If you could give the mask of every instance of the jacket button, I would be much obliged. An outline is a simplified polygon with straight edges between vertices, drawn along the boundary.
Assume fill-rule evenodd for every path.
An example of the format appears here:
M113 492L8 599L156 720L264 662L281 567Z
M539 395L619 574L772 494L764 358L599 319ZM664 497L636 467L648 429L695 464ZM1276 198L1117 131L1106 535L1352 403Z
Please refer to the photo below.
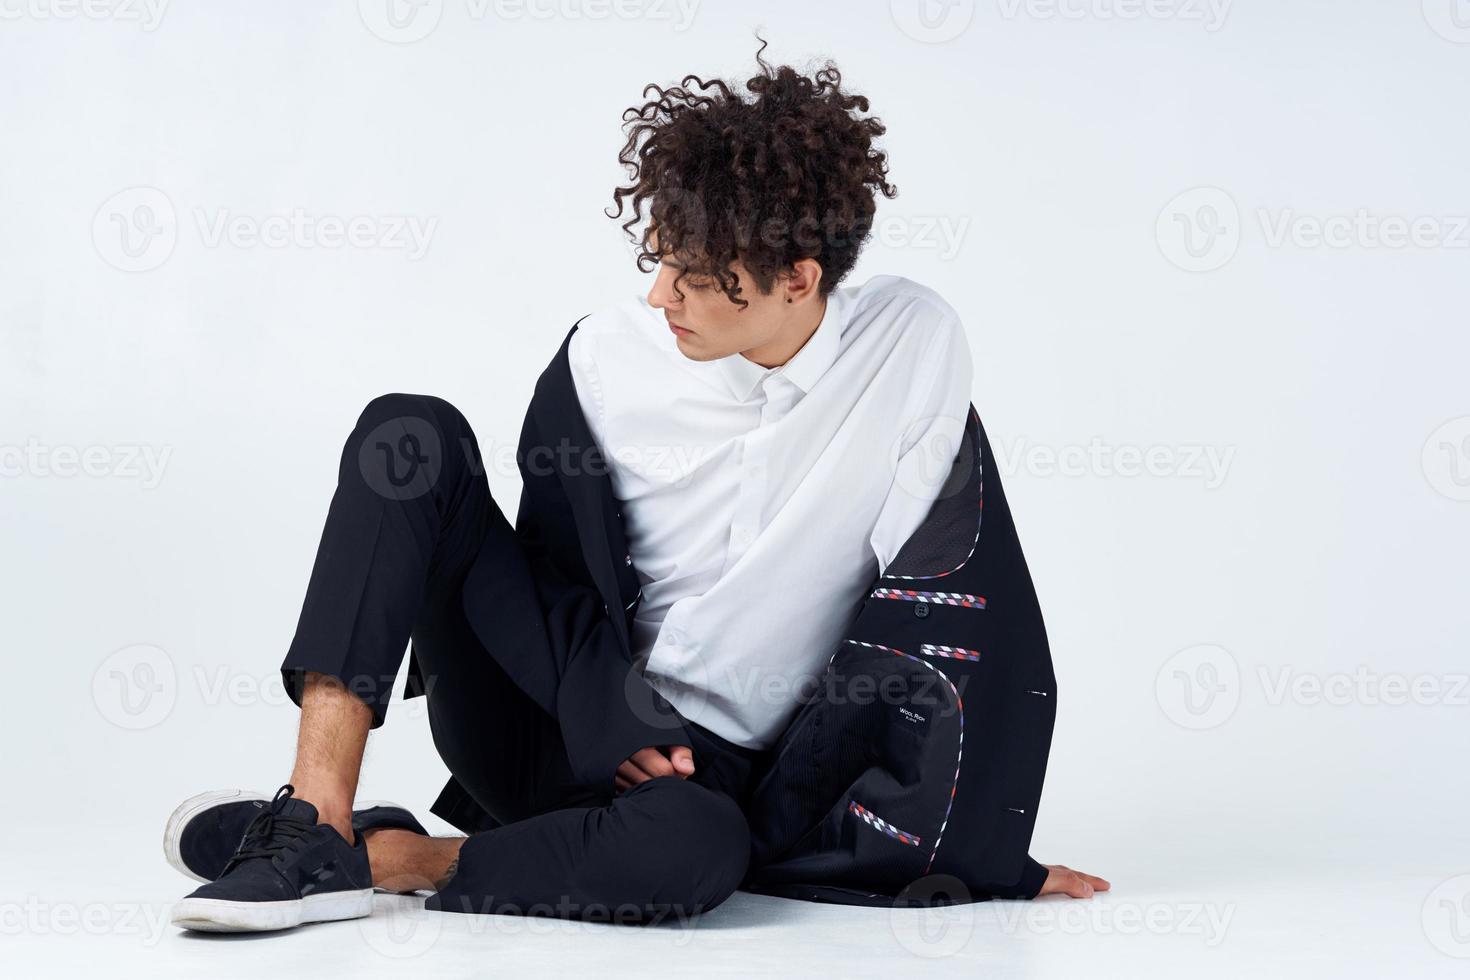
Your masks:
M631 554L625 555L625 565L631 565L632 563Z
M915 605L915 616L918 618L926 618L930 612L929 604L925 602L920 602Z

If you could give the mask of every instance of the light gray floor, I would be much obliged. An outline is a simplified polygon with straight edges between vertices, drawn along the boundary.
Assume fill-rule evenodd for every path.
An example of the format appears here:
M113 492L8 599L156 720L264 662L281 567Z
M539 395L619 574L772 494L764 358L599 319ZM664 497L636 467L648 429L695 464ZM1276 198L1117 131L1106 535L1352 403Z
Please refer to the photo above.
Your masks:
M1368 872L1349 855L1365 853L1362 839L1342 840L1343 862L1322 861L1334 842L1320 839L1311 859L1251 859L1238 849L1220 852L1197 840L1197 854L1164 848L1152 856L1099 855L1118 884L1112 895L1090 902L987 903L939 913L829 907L740 894L717 911L686 925L632 928L494 916L447 915L422 911L420 899L379 895L371 919L307 927L289 933L254 937L197 937L167 926L168 905L192 886L162 864L155 840L138 841L139 820L88 831L59 825L33 827L4 840L0 938L5 976L169 977L354 976L839 976L1132 977L1347 976L1464 977L1470 962L1470 876L1456 878L1415 867L1413 856L1377 858ZM1433 852L1433 842L1420 839L1408 851Z

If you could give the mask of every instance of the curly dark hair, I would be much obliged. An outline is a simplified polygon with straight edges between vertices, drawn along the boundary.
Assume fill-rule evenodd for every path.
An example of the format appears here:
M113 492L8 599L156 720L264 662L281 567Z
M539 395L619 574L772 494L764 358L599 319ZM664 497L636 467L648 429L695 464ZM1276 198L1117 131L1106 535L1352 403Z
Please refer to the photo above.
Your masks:
M639 269L649 272L668 255L682 267L674 288L690 274L709 280L739 306L748 305L730 263L741 260L763 295L770 292L778 276L800 259L813 258L821 265L820 295L828 295L853 267L872 227L878 192L891 199L898 191L887 180L888 158L873 142L887 130L877 117L858 115L869 110L867 98L843 90L841 72L829 61L809 77L788 66L773 67L762 58L768 42L762 42L755 56L761 72L744 83L751 97L742 97L725 81L689 75L667 89L652 83L644 89L645 103L625 110L623 118L627 139L619 155L630 182L614 191L610 218L631 214L622 226L636 246Z

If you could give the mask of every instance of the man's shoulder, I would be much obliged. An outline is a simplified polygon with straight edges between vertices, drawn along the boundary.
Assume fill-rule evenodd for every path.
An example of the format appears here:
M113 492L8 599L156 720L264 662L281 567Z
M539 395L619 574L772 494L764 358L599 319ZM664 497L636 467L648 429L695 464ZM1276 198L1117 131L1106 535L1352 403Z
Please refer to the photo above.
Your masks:
M958 323L959 317L954 308L935 290L918 282L901 276L878 275L859 285L847 287L853 306L854 313L883 314L897 316L906 314L920 316L937 323L948 321Z
M864 330L873 329L892 334L891 353L901 358L944 359L970 356L965 329L957 312L936 290L910 279L898 276L883 275L845 289L851 308L849 321Z

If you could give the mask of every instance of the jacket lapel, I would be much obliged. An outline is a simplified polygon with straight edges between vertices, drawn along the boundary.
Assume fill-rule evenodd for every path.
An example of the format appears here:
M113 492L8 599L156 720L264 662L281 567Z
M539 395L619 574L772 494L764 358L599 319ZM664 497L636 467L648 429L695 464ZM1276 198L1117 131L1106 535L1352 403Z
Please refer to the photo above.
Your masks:
M551 447L559 459L570 459L571 466L557 466L557 474L571 507L585 563L606 605L609 617L626 647L631 648L609 541L608 525L616 506L607 466L601 449L594 441L579 402L570 370L568 349L571 338L578 328L574 325L539 382L530 409L535 415L538 427L548 440L557 440ZM560 450L564 440L568 448L564 455Z

